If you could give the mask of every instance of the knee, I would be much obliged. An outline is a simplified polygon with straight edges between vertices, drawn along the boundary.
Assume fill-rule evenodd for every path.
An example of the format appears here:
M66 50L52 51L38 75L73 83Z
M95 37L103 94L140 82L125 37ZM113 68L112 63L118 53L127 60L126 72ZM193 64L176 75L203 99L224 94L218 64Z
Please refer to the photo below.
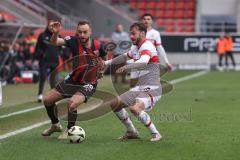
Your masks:
M141 104L136 103L135 105L129 107L130 112L134 114L134 115L138 115L142 110Z
M110 105L113 110L114 108L118 103L118 99L116 98L114 99L110 102Z
M135 115L136 115L140 112L138 112L138 108L134 105L135 106L130 106L129 108L130 112L134 114Z
M69 111L73 111L77 110L78 105L81 105L75 101L71 100L69 100L68 103L68 107Z
M113 99L110 103L111 109L114 111L116 111L120 108L122 108L120 100L117 98Z
M45 106L50 106L54 105L55 102L50 98L50 97L46 96L43 98L43 102Z

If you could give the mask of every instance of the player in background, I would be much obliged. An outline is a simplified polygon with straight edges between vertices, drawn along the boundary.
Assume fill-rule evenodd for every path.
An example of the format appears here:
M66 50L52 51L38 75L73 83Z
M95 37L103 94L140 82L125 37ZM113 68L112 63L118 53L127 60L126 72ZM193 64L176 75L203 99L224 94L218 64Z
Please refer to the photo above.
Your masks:
M77 108L81 103L86 103L89 97L96 91L97 83L98 78L102 75L99 75L102 67L103 70L103 62L102 58L105 57L106 53L103 48L103 46L100 42L96 40L91 38L92 33L91 24L87 21L80 21L77 27L77 35L72 37L68 36L64 38L59 38L59 34L61 26L59 22L55 22L51 25L53 32L53 34L50 41L52 45L60 46L64 45L70 49L72 54L73 60L73 69L71 73L62 81L58 83L54 89L50 90L43 100L47 113L52 123L51 127L43 131L42 134L44 136L50 136L53 132L62 132L62 127L59 121L58 116L55 112L56 102L60 100L65 98L69 98L68 109L68 122L67 129L57 138L62 139L66 139L68 136L68 129L75 125L77 117Z
M44 32L40 33L40 34L37 41L35 53L34 60L38 60L39 68L39 82L38 93L38 97L37 99L39 103L42 102L43 96L43 91L45 82L48 75L55 70L59 63L59 59L60 47L57 47L50 44L49 41L53 33L50 27L54 22L53 20L48 20L48 24ZM57 76L58 75L51 76L52 79L49 80L50 84L50 87L53 88L54 86L55 80Z
M156 128L151 119L149 115L146 111L150 111L156 102L160 99L162 91L161 86L159 79L160 75L160 70L158 54L156 48L153 43L146 39L147 28L142 22L138 22L131 25L130 30L130 38L133 44L129 52L115 58L111 60L105 61L106 65L119 63L126 62L128 57L134 60L133 62L122 67L117 70L118 73L126 72L135 69L135 73L137 74L138 81L135 87L124 93L119 96L111 102L111 107L115 114L121 121L125 126L127 130L125 134L118 138L122 140L133 139L139 138L137 129L134 126L127 112L124 108L129 107L130 111L140 120L142 124L146 126L149 130L152 136L151 141L159 141L162 136Z
M172 66L167 57L165 50L162 45L161 38L159 31L155 30L152 26L153 20L153 16L151 14L147 13L145 14L141 17L142 23L147 27L147 31L146 38L149 40L155 45L160 59L164 59L163 60L165 63L168 69L169 70L171 71L172 70Z

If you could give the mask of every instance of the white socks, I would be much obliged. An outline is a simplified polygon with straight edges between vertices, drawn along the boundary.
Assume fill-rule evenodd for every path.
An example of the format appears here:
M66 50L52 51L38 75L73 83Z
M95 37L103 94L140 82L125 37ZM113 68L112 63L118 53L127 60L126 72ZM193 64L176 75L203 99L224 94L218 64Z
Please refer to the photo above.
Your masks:
M127 131L132 132L137 132L137 131L134 126L131 120L128 115L127 111L124 109L119 110L121 111L114 112L117 116L122 122L126 127L127 129ZM152 122L149 115L144 111L141 111L137 116L140 121L148 128L152 135L153 134L159 134L159 133L155 126Z
M119 110L121 111L114 112L117 116L122 122L126 127L127 129L127 131L132 132L137 132L137 131L134 126L131 120L128 115L127 111L124 109Z
M159 134L159 133L155 126L152 122L149 115L144 111L141 111L137 116L142 123L148 128L152 135L153 134Z

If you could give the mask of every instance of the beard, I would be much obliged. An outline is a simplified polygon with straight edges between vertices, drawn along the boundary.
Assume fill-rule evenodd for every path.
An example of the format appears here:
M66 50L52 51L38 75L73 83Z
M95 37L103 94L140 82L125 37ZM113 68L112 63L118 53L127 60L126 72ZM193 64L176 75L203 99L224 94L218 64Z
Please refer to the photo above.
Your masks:
M140 35L139 37L137 37L135 41L132 43L135 45L139 45L139 44L141 41Z
M89 40L91 38L83 38L85 39L79 38L81 43L84 44L86 44Z

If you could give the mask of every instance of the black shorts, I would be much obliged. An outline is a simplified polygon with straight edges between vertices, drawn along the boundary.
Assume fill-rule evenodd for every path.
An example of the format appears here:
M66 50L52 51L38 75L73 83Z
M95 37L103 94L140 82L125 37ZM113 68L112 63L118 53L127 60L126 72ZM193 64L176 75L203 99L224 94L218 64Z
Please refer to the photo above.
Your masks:
M89 97L93 95L93 94L96 90L96 85L89 84L85 84L81 85L80 84L72 83L67 80L64 80L60 82L56 85L55 89L65 98L69 98L73 96L76 92L78 92L82 93L85 97L85 103L86 103Z

